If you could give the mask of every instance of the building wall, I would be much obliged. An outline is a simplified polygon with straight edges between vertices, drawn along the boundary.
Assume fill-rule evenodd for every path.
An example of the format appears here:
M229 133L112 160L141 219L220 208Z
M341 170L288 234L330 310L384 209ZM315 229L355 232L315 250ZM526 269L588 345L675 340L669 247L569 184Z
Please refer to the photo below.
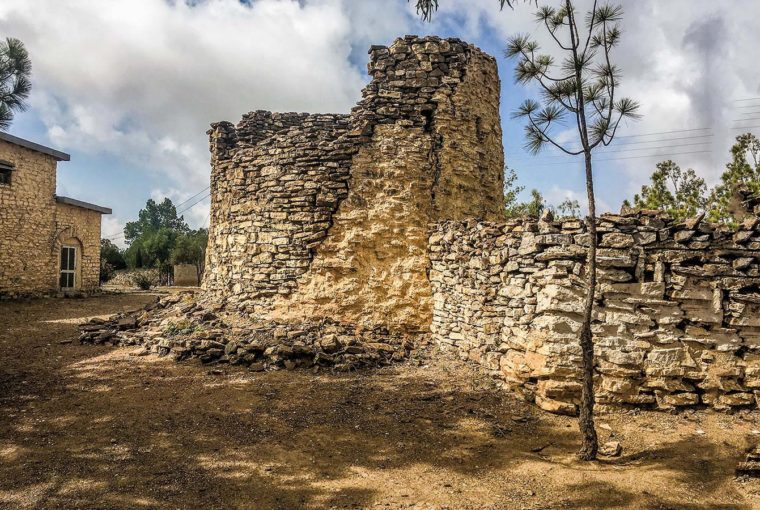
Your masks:
M603 215L599 220L599 284L593 327L595 338L597 400L602 405L641 405L667 409L680 406L707 405L721 410L738 406L756 406L760 393L760 218L749 215L739 232L693 220L678 224L653 214ZM431 277L434 303L432 333L438 343L479 364L508 383L527 391L543 409L574 414L579 401L580 351L578 340L585 289L585 266L587 235L583 222L571 219L565 221L496 223L474 222L446 222L438 224L430 237Z
M79 273L76 279L78 290L91 290L99 285L99 268L101 215L97 212L55 202L56 178L56 161L53 157L0 140L0 159L9 161L15 165L10 186L0 185L0 296L9 297L49 293L58 290L60 263L60 245L78 246L77 263Z
M0 140L0 158L15 164L10 186L0 185L0 295L30 294L46 292L57 285L57 276L52 269L51 244L53 240L56 180L56 163L55 158Z
M53 258L50 269L57 275L60 270L60 247L64 245L69 246L77 246L77 277L75 281L75 290L91 291L99 287L100 263L101 216L99 212L67 204L57 203L55 210L55 242L52 250Z
M472 46L455 39L408 37L396 40L390 47L372 46L368 71L373 78L350 115L273 114L268 112L251 112L236 127L229 123L216 123L209 132L212 157L212 210L204 287L208 298L220 299L255 316L289 320L326 317L349 323L378 324L410 331L427 331L432 317L431 289L428 280L427 236L430 222L471 217L494 220L499 216L503 200L503 162L499 113L499 82L495 60Z

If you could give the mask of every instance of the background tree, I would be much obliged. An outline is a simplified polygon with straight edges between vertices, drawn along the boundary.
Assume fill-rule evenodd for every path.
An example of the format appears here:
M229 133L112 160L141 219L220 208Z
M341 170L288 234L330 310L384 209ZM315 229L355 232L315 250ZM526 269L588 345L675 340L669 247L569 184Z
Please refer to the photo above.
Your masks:
M177 216L176 208L169 198L165 198L160 204L151 199L148 200L145 207L139 211L137 221L127 223L124 229L125 239L129 245L136 239L150 232L156 232L162 228L166 228L175 231L179 233L188 232L189 228L182 216Z
M507 57L517 59L516 78L518 83L539 85L542 95L542 105L533 100L526 100L514 116L526 119L527 149L536 154L549 144L569 155L583 155L588 203L588 217L589 247L586 267L587 285L580 336L582 356L582 390L579 421L582 438L582 446L578 456L585 461L597 458L598 442L593 419L594 395L593 380L594 368L593 339L591 325L596 283L596 262L597 236L592 154L597 147L610 145L623 118L637 118L638 104L629 98L615 99L620 73L617 67L612 64L612 50L620 40L621 34L619 23L622 18L622 7L607 5L599 6L595 0L583 23L577 19L578 15L571 0L563 0L559 9L543 5L536 14L536 19L549 33L563 54L563 58L558 65L552 55L539 53L539 45L527 35L519 35L510 39L506 53ZM572 124L577 127L579 148L565 146L558 142L551 131L568 116L572 117Z
M559 212L560 216L571 217L580 217L580 207L578 201L567 199L555 207L548 204L541 193L535 189L531 190L531 199L526 202L519 202L519 195L526 188L517 184L517 176L514 170L505 167L504 196L504 206L505 218L510 219L524 217L539 218L545 209Z
M123 251L111 241L108 239L101 239L101 265L100 278L102 282L108 281L116 270L122 269L126 268L126 260L125 262Z
M13 38L6 38L5 42L0 42L0 130L7 130L10 126L16 111L24 111L27 105L25 101L28 97L31 90L31 84L30 80L32 65L26 49L20 40Z
M126 241L129 245L124 255L129 268L159 268L159 280L168 282L172 270L171 263L171 255L178 237L191 231L182 216L177 215L176 208L170 199L165 198L162 202L158 203L152 199L147 200L145 207L138 212L138 220L126 224L124 231Z
M514 170L505 167L504 194L504 209L506 218L535 217L539 217L546 206L546 202L540 192L535 189L531 190L531 200L527 202L518 202L519 195L526 188L517 184L517 176Z
M741 187L746 188L756 193L760 193L760 140L751 133L745 133L736 137L736 142L731 149L731 160L726 166L726 171L722 174L720 183L714 188L709 197L710 209L708 217L710 221L725 223L736 227L737 221L731 210L731 199L736 188Z
M524 190L524 186L517 185L517 180L518 178L514 170L505 166L504 171L504 184L503 188L504 192L504 205L506 217L511 218L519 215L514 214L513 212L518 204L518 195Z
M579 218L581 215L580 206L579 201L567 198L556 207L556 211L558 212L560 217L566 217Z
M200 282L202 277L205 266L205 259L206 249L208 242L208 230L203 228L184 234L182 234L177 238L171 254L171 264L190 264L195 266L198 279Z
M650 177L651 184L642 186L640 194L634 195L633 207L637 209L653 209L665 211L678 221L694 216L706 210L707 204L707 187L703 178L698 177L693 169L682 170L672 159L657 164L656 169ZM630 207L630 203L626 201L623 205Z

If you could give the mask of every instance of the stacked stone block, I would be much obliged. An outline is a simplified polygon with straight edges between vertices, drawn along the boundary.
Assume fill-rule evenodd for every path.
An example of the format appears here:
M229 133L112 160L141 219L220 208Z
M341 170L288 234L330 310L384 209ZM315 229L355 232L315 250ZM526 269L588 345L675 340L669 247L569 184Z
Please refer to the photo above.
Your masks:
M249 112L236 127L228 122L215 123L209 132L212 157L210 240L203 285L205 299L225 302L228 307L258 318L273 319L330 318L351 323L379 324L410 331L426 331L430 325L431 293L427 275L427 229L430 222L471 217L496 220L502 206L503 161L499 113L499 82L494 58L459 40L409 36L396 40L390 47L372 46L368 71L372 78L350 115Z
M10 184L0 184L0 298L11 298L55 293L59 290L60 247L65 244L77 247L76 291L91 291L99 287L101 212L58 202L55 197L57 164L54 156L0 139L0 159L14 165Z
M594 322L598 402L604 405L635 405L669 409L683 406L704 405L719 409L756 405L760 390L760 223L756 199L744 202L750 212L738 231L694 219L679 224L656 212L646 211L621 215L607 214L598 219L599 249L598 253L599 279ZM432 331L437 342L480 364L509 383L527 389L541 407L555 412L575 413L579 399L580 351L578 340L585 289L586 252L588 237L584 223L576 219L547 220L497 223L474 222L444 222L435 226L430 238L431 279L434 305Z

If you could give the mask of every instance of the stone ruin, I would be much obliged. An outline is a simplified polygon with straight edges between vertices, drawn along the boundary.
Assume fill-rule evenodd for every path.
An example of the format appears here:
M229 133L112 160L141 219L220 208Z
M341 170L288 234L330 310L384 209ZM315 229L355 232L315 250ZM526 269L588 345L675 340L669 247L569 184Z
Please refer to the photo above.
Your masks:
M347 369L402 360L428 339L484 367L507 385L520 389L544 409L568 414L578 411L580 360L578 337L585 281L586 227L579 219L503 220L503 152L499 113L500 86L495 59L458 39L406 36L388 46L372 46L368 68L372 79L350 114L314 114L250 112L237 124L216 122L209 131L212 168L209 243L202 291L195 299L165 298L143 311L83 326L81 341L144 345L147 352L245 365L254 370L327 366ZM748 215L738 232L695 219L680 224L659 213L648 211L598 217L600 281L593 327L596 339L598 400L604 405L645 406L663 409L697 405L723 409L757 406L760 378L760 201L744 196Z
M388 46L372 46L368 70L372 78L350 115L250 112L235 126L228 122L214 123L209 133L212 158L210 237L204 283L205 294L261 320L299 321L303 319L328 317L341 322L385 325L393 329L415 332L429 331L432 314L432 289L427 275L429 266L427 251L429 225L444 220L482 219L496 221L503 215L503 152L499 113L500 84L495 60L475 47L456 39L408 36Z

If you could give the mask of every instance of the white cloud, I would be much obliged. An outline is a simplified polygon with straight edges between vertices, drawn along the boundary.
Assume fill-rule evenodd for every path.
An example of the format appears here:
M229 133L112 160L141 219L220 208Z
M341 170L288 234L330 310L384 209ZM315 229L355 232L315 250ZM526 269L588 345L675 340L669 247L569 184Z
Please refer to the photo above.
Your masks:
M115 216L111 215L101 215L102 220L101 227L102 237L107 238L120 247L125 247L125 241L123 235L123 230L126 222Z
M31 53L34 68L32 106L45 125L52 143L65 149L95 155L112 155L128 165L169 177L161 185L177 201L208 185L209 159L205 132L210 122L224 120L237 121L242 113L258 108L281 111L348 112L367 79L363 68L366 48L373 43L387 43L403 33L449 33L470 41L495 35L502 44L509 35L522 32L534 34L547 50L555 45L533 21L533 7L519 3L514 10L499 11L497 0L441 0L441 9L429 26L420 24L407 0L257 0L246 6L237 0L200 0L190 6L179 0L66 0L3 0L0 4L0 33L23 39ZM696 132L682 133L691 139L652 144L624 145L620 139L611 158L649 154L631 149L668 145L656 152L666 155L707 150L710 154L680 154L674 157L684 167L692 166L711 183L718 179L736 131L731 129L739 115L734 99L760 96L760 82L752 49L760 45L760 32L754 27L760 14L760 1L734 0L730 4L711 0L641 0L622 2L626 10L623 40L616 57L624 73L622 92L642 101L643 121L626 126L621 135L710 127L713 137L693 138ZM657 159L622 159L609 169L622 177L613 189L599 190L612 209L638 189L650 173ZM519 154L507 153L508 161L524 161L517 167L531 172L538 163ZM511 81L511 65L498 56L505 83ZM511 109L517 105L517 95L508 86L509 94L502 99ZM557 166L536 170L549 183ZM188 216L200 222L204 219L202 204ZM591 0L578 0L581 9ZM522 140L510 143L510 148L520 146ZM145 197L134 197L141 206ZM653 136L654 142L669 137Z
M207 0L191 6L181 1L147 0L71 0L63 3L44 0L4 0L0 6L0 32L23 39L34 64L34 86L31 103L45 124L54 145L91 154L112 154L132 165L165 174L188 190L199 189L208 183L209 164L205 131L211 122L221 120L237 121L242 113L255 109L287 111L347 111L356 102L365 79L363 71L349 65L352 38L378 37L377 30L366 30L355 36L347 10L367 17L365 1L346 9L340 0L308 2L261 0L246 6L235 0ZM395 18L388 17L384 29L389 29Z
M641 101L643 118L640 122L628 123L620 134L624 136L708 127L706 131L693 131L636 139L657 142L649 144L625 145L619 140L617 150L665 146L665 149L619 152L604 157L635 157L647 154L671 155L684 167L692 167L711 184L717 180L729 156L728 150L738 132L733 126L760 125L760 121L737 123L740 111L736 99L760 96L760 77L752 50L760 45L760 33L755 26L760 14L760 3L755 0L734 0L730 2L716 2L712 0L646 0L618 1L625 9L623 40L614 57L624 73L620 92ZM464 20L465 33L476 35L480 30L474 20L483 20L506 41L508 36L518 33L529 33L539 41L543 50L552 53L556 45L542 27L537 27L532 18L535 8L518 3L516 8L499 14L497 0L471 0L466 3L449 0L442 2L442 13ZM637 190L648 177L658 159L641 159L620 160L615 169L623 178L617 188L601 190L601 194L610 194L614 210L621 199ZM592 0L576 0L578 10L587 9ZM511 65L501 67L510 72L503 80L511 80ZM504 100L514 107L518 102L507 96ZM684 137L691 139L669 141L665 139ZM532 161L522 158L527 168ZM706 133L713 136L695 138Z

